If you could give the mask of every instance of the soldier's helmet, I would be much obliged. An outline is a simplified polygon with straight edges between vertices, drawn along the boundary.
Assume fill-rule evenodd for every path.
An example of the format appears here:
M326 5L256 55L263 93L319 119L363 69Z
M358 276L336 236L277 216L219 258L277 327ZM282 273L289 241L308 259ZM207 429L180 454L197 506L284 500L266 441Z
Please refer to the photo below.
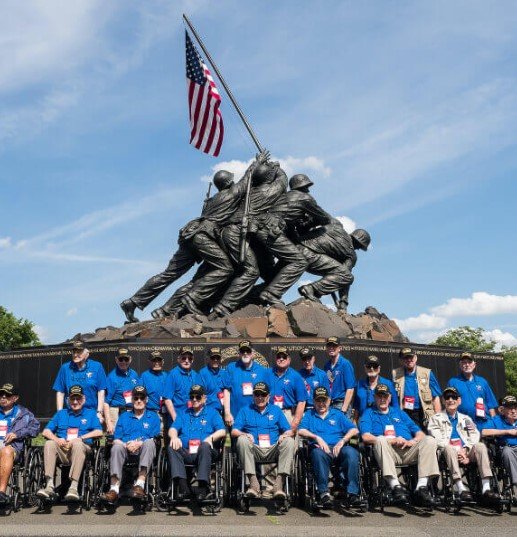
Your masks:
M289 186L291 190L295 190L307 187L313 186L314 183L310 180L308 176L304 174L296 174L290 178L289 182Z
M276 173L276 168L268 164L259 164L254 170L252 176L252 183L255 185L271 182L274 178Z
M233 183L234 174L228 171L224 170L219 170L221 171L216 172L213 178L213 182L219 192L226 189Z
M371 241L371 239L370 234L365 230L360 228L355 230L350 235L356 240L359 245L360 249L366 251Z

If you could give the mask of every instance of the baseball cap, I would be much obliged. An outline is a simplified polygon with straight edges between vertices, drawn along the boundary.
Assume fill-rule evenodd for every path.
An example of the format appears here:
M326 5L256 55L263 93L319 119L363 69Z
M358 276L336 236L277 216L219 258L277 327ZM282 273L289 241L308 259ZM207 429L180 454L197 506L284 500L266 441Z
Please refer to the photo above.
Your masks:
M286 346L279 346L275 354L275 356L282 354L286 356L289 356L289 352Z
M131 356L129 353L128 349L124 348L119 348L118 351L117 357L126 357L131 358Z
M146 389L145 387L140 385L141 386L135 386L132 391L132 396L142 396L147 397L148 394Z
M250 341L246 340L244 340L239 343L239 351L246 350L252 350L252 347Z
M76 340L77 341L73 341L72 346L73 350L84 350L84 342Z
M179 355L181 355L187 353L194 355L193 350L191 346L181 346L179 350Z
M198 384L195 384L191 386L189 394L190 396L195 395L204 395L207 393L206 392L203 386Z
M215 356L222 357L222 351L220 347L213 347L211 348L210 348L208 353L208 357L213 357Z
M371 365L369 364L378 365L380 364L379 359L378 357L374 355L369 355L365 360L365 365Z
M164 360L161 354L161 352L156 350L156 351L151 352L149 358L152 361Z
M314 400L316 400L322 398L328 399L329 397L329 393L326 387L322 386L315 388L313 395Z
M445 397L446 394L449 393L454 395L458 397L460 397L460 395L458 391L455 387L449 386L443 390L443 396Z
M311 350L311 349L307 347L303 347L299 352L299 355L301 359L312 358L313 354L314 354Z
M416 354L411 348L407 347L403 348L402 348L399 353L399 358L404 359L402 358L413 356L417 355Z
M70 387L68 395L71 396L83 396L84 394L84 392L82 386L78 385L74 385Z
M270 391L269 386L264 382L258 382L254 385L253 389L253 393L256 394L262 394L269 395Z
M388 386L384 384L378 384L373 392L377 395L385 394L386 395L392 395Z
M12 383L4 383L0 388L0 393L4 393L11 396L12 395L18 395L18 391Z
M462 352L459 358L460 361L465 360L471 361L475 361L475 359L471 353L469 352Z
M501 404L502 406L506 407L510 407L517 406L517 399L516 397L511 395L507 395L502 399ZM2 391L1 388L0 391Z
M331 336L326 339L326 345L334 345L339 346L340 344L340 340L339 338L335 336Z

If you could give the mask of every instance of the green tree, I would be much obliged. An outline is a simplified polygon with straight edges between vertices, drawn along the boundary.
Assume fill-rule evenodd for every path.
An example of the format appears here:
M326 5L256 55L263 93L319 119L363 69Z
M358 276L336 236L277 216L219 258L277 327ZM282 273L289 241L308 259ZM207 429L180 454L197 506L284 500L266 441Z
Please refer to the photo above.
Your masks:
M474 352L493 352L497 343L493 341L486 341L484 337L485 331L483 328L474 328L467 326L460 327L448 330L444 335L438 337L432 344L444 346L449 346L461 348L463 350Z
M4 307L0 306L0 351L5 351L19 347L33 346L42 345L34 329L34 323L22 318L16 318L13 313L7 311Z
M503 347L502 351L504 359L506 380L506 394L511 395L517 397L517 346L513 346L511 347Z

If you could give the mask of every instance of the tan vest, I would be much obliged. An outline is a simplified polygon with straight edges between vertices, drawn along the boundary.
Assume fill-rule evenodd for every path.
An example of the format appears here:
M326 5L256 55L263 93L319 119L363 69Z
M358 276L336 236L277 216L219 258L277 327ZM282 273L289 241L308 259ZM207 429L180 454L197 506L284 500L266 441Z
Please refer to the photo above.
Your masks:
M426 421L435 414L432 394L430 386L430 376L431 370L425 367L417 366L416 369L416 377L420 402ZM393 370L393 379L399 398L401 408L403 408L403 402L405 383L405 369L402 367Z

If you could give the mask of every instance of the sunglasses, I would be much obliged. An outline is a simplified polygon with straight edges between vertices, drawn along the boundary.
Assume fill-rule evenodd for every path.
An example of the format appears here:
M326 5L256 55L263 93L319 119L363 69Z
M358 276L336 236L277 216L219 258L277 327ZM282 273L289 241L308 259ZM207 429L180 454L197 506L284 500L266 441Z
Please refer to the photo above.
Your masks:
M155 362L163 362L163 358L151 358L150 361Z
M180 355L180 360L183 361L187 361L191 362L193 361L193 357L189 355L182 355L181 357Z
M368 364L364 366L366 367L364 368L369 369L378 369L380 366L377 364Z
M133 396L133 400L136 401L145 401L146 397L144 396Z
M80 402L82 398L81 396L73 396L69 397L69 399L71 402Z
M118 356L117 361L122 362L129 362L130 360L130 358L128 357L119 357Z
M9 398L13 396L13 394L10 394L3 392L0 393L0 398L4 397L5 398Z
M448 399L458 400L458 396L454 395L446 395L445 397L444 395L444 400L450 400Z
M288 360L289 358L288 356L282 355L277 355L276 358L276 360Z
M240 350L240 352L239 350L240 354L252 354L252 350Z
M253 395L257 397L265 397L269 394L262 392L253 392Z
M203 396L201 395L190 395L190 400L195 401L201 401Z
M221 356L217 355L214 355L210 356L210 359L215 360L221 360L222 358Z
M327 401L327 398L325 398L319 397L321 398L316 398L315 401L316 402L322 403Z

